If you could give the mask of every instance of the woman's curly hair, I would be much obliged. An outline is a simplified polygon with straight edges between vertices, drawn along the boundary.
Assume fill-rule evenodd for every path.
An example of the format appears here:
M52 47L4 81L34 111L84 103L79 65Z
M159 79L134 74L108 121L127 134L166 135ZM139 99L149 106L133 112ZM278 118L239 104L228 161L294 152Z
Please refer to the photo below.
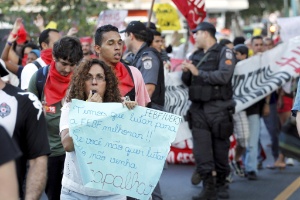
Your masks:
M106 84L106 88L103 100L103 102L121 102L121 95L118 86L118 81L114 73L111 68L104 63L104 62L97 59L92 59L90 60L83 60L79 65L74 71L69 89L69 93L67 98L67 102L69 102L73 99L85 100L89 98L88 97L85 93L85 86L86 78L90 69L92 65L96 64L100 65L103 69L104 71Z

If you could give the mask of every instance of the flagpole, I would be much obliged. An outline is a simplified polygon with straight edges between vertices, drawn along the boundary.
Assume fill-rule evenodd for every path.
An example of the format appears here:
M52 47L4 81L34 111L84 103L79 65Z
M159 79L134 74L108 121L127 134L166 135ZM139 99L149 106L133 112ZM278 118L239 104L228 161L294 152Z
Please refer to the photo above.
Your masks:
M151 18L153 12L153 8L155 0L152 0L151 5L151 6L148 17L147 28L150 28L150 24Z

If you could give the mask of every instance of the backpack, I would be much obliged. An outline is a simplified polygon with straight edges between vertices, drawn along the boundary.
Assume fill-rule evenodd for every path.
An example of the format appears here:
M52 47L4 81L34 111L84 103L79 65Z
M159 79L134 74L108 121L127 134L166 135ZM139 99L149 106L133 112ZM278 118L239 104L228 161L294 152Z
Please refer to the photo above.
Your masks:
M41 102L42 99L41 99L43 92L44 87L48 74L50 66L49 64L48 66L42 67L44 68L39 68L37 72L36 81L36 86L38 93L38 98Z

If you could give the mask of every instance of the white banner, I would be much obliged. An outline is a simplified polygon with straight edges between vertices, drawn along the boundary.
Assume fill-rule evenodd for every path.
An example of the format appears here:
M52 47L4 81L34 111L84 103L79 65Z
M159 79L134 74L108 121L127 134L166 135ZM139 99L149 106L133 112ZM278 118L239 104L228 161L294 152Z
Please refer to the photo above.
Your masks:
M277 20L278 24L280 27L280 37L282 41L287 42L288 42L289 39L294 37L300 35L300 25L299 27L300 21L300 17L298 16L296 17L278 18Z
M272 92L283 85L293 77L299 76L300 70L300 36L293 38L288 41L281 44L270 50L260 54L239 62L236 66L232 80L233 81L234 99L236 102L236 112L243 110L258 101L265 97Z

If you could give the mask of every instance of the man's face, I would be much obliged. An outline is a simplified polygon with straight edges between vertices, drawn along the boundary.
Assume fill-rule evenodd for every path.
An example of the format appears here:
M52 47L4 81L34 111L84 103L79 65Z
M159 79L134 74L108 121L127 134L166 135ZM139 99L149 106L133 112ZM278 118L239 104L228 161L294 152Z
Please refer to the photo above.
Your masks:
M197 48L204 48L205 35L205 31L200 30L198 31L194 34L194 36L196 43Z
M59 73L59 74L63 76L67 76L72 72L73 72L74 69L76 65L75 64L71 64L69 61L61 59L55 59L56 64L55 65L56 69Z
M264 48L263 50L263 40L261 39L254 39L252 42L252 48L254 55L258 53L263 52Z
M125 34L124 41L125 46L126 44L126 48L128 51L132 51L132 47L131 43L132 33L125 33L124 36Z
M91 47L90 43L86 42L82 42L81 44L83 53L83 55L89 55L91 51Z
M161 52L162 44L163 44L163 40L161 36L154 36L154 38L151 44L151 47L155 48L158 52Z
M31 63L37 59L38 58L36 54L34 53L28 53L28 55L27 59L26 64Z
M273 42L270 40L266 40L265 39L264 44L265 51L268 50L272 49L274 46Z
M58 33L53 31L50 31L49 34L49 42L47 46L48 46L47 49L50 48L52 49L55 42L58 41L61 37L62 36ZM46 49L45 47L44 49Z
M100 59L106 63L107 65L114 66L119 62L120 62L122 54L123 42L121 38L119 33L114 31L110 31L105 33L102 35L102 44L98 45L95 45L95 50L98 54Z
M235 54L237 59L239 60L243 60L247 58L247 55L245 54L241 54L240 52L236 51Z

